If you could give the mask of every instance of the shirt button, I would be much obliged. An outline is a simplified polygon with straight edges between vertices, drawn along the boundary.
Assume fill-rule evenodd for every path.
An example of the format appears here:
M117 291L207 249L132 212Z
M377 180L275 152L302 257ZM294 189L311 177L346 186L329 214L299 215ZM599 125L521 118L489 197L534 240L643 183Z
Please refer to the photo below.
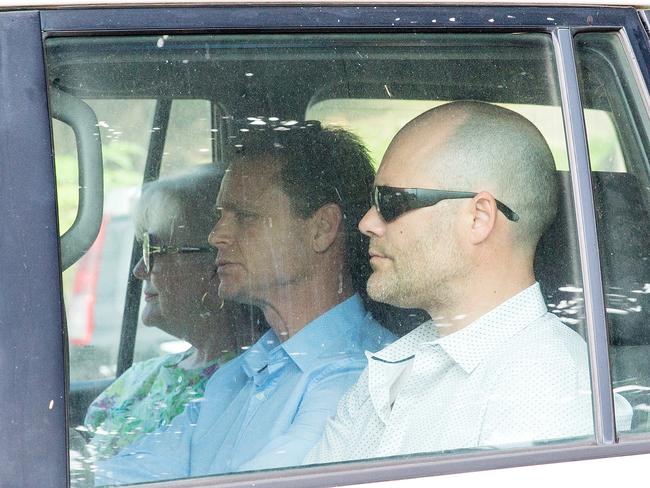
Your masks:
M262 392L260 392L255 395L256 399L260 400L261 401L265 400L265 394Z

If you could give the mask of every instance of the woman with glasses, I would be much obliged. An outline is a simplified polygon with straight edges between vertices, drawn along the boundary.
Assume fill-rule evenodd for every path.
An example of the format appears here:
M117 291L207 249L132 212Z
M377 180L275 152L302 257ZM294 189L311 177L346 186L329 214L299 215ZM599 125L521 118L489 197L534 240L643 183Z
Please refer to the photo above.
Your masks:
M122 375L90 405L85 420L85 425L92 437L89 444L90 454L98 458L110 457L142 436L165 426L182 411L187 403L201 398L208 379L223 364L259 337L261 315L254 308L220 300L217 293L219 283L215 263L216 251L207 244L207 237L214 223L215 216L213 207L220 184L220 177L212 167L203 167L186 176L160 180L146 186L135 212L136 235L141 243L143 254L133 271L134 276L143 281L143 306L141 318L144 325L158 328L191 344L187 351L136 363Z

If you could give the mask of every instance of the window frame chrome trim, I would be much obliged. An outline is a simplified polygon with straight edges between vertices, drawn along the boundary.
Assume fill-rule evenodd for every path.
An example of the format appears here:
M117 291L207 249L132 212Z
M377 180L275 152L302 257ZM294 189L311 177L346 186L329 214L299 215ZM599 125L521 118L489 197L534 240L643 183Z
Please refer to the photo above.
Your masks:
M627 61L630 67L637 88L638 88L645 111L650 119L650 92L644 78L639 65L638 60L629 37L625 28L621 28L617 34L621 42L623 50L626 56Z
M556 62L562 103L562 107L576 217L578 242L583 280L583 294L585 302L585 316L590 364L595 436L598 444L613 444L616 440L616 434L612 388L605 312L604 295L598 245L590 166L583 109L580 95L574 51L573 34L569 28L558 28L552 34L555 50Z
M547 447L538 446L525 449L497 450L455 455L451 457L426 455L398 458L380 459L256 472L222 475L199 478L191 478L147 484L147 488L205 488L209 487L230 488L276 488L288 486L299 486L303 488L319 488L329 486L379 482L465 473L470 472L567 462L591 460L602 458L635 455L646 455L650 460L650 444L646 441L636 440L620 444L598 445L592 442L583 442Z
M650 32L650 22L648 18L648 13L650 10L648 9L643 9L638 11L638 14L641 22L646 32Z

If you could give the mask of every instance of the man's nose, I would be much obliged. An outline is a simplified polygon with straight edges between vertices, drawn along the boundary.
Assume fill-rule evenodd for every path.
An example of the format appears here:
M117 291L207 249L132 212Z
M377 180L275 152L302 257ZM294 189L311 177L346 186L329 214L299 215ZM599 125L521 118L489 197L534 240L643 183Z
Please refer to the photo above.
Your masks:
M386 224L383 219L379 214L374 205L366 212L366 213L359 223L358 226L359 230L365 235L370 237L377 236L382 236L385 232Z
M232 233L228 230L228 226L226 220L223 215L215 224L209 234L208 239L209 244L213 247L217 249L227 245L231 242L232 238Z
M135 277L140 280L144 280L148 277L149 273L148 273L144 264L144 259L140 258L133 269L132 272Z

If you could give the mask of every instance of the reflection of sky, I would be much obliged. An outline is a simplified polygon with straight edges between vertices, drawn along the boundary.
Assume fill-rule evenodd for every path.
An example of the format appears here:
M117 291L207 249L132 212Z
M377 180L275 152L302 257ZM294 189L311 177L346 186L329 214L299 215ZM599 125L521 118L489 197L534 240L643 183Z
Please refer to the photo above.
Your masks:
M554 301L547 301L547 306L550 312L558 316L561 321L567 325L575 329L584 319L584 308L583 289L572 285L567 285L557 288L560 293L554 296Z
M410 120L429 109L446 103L446 101L393 99L388 85L384 85L385 90L390 99L334 99L322 100L307 108L306 119L320 120L324 125L338 126L349 130L359 136L369 150L374 161L378 164L394 135ZM591 166L593 170L618 172L625 171L625 164L615 127L609 114L603 110L586 109L584 113L590 152ZM558 170L568 170L568 159L561 110L560 106L549 106L518 104L496 104L521 114L533 123L544 136L552 151Z
M639 301L639 295L648 294L650 293L650 284L647 283L637 289L626 290L622 288L615 288L611 287L605 295L606 303L606 309L607 313L621 315L626 315L630 313L638 313L642 312L642 307Z
M576 326L584 320L584 308L583 289L572 285L568 285L558 288L559 293L554 296L554 300L547 303L549 311L558 316L562 322L570 326ZM632 287L626 289L615 287L610 287L606 290L605 297L606 313L614 315L625 315L637 313L641 313L643 309L639 299L639 295L646 294L650 294L650 284L647 283L640 285L639 283L638 288Z
M170 354L175 354L183 352L189 349L192 345L187 342L182 340L175 340L171 341L165 341L160 344L160 349L163 353Z

